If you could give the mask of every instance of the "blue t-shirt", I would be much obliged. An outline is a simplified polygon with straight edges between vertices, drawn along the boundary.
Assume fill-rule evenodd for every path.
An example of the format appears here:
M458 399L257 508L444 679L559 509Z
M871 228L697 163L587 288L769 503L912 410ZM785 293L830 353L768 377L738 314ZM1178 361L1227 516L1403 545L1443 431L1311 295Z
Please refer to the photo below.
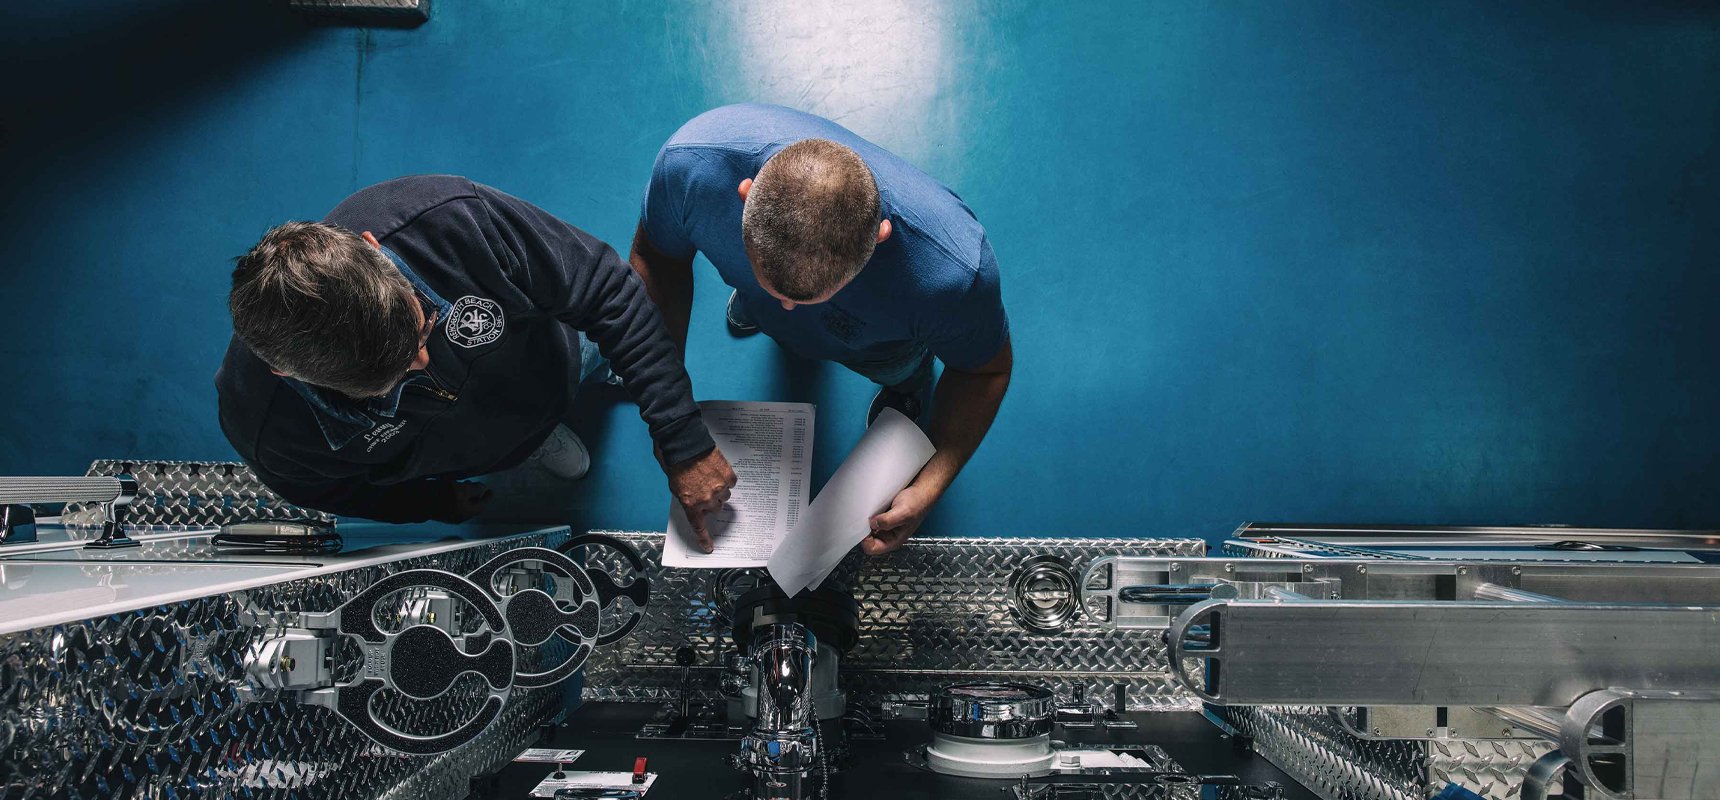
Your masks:
M915 167L831 121L779 106L743 104L716 108L693 119L674 134L657 156L642 210L641 224L650 244L668 257L691 258L695 251L704 253L726 282L745 298L747 310L761 329L789 349L810 358L849 361L900 353L904 346L922 344L949 366L972 370L992 360L1007 339L1008 325L1001 298L998 269L983 228L958 195ZM742 240L739 183L756 176L766 161L785 146L811 137L832 140L854 149L869 167L880 190L883 214L892 222L893 234L877 247L862 272L827 302L786 310L758 285Z

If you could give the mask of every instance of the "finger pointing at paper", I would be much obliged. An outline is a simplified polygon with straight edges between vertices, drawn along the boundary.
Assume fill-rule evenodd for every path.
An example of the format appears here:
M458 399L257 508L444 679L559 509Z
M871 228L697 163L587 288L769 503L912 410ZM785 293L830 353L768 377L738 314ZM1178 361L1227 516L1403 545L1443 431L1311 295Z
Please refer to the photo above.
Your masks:
M713 552L714 544L706 523L706 516L719 510L730 499L731 491L737 481L737 476L720 449L713 448L708 453L673 466L669 471L669 481L672 494L686 514L687 520L702 550L707 553Z

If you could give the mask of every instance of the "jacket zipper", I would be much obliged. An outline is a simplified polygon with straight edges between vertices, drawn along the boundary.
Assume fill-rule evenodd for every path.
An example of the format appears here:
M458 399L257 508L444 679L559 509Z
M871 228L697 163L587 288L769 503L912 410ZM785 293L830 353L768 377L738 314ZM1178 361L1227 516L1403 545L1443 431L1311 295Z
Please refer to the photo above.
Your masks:
M452 403L458 400L457 395L442 388L440 381L427 367L423 372L430 380L430 384L413 384L411 388L421 388L428 393L444 401Z

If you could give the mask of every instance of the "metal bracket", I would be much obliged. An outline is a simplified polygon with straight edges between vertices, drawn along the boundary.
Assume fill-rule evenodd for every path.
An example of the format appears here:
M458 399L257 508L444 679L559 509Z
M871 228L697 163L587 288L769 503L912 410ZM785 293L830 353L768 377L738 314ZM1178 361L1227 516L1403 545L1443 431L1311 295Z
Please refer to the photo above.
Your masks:
M558 637L572 645L572 652L556 666L536 672L516 671L512 680L523 688L535 688L555 684L569 677L582 666L598 642L602 621L597 589L584 569L556 549L531 547L516 549L495 557L469 574L470 580L493 598L504 622L503 636L521 647L538 647ZM542 564L543 570L560 575L554 582L554 596L535 585L520 590L512 577L520 565L533 562Z
M1571 757L1571 770L1602 797L1619 800L1707 800L1720 794L1720 693L1608 689L1589 693L1570 705L1561 732L1561 751Z
M621 618L625 620L610 630L598 633L595 645L604 646L619 641L627 636L639 623L649 602L650 592L649 572L645 562L635 549L620 539L605 534L587 533L574 536L556 549L572 559L577 553L586 564L585 573L595 589L602 614L605 620ZM590 556L582 550L587 547L615 551L632 571L626 582L617 582L605 568L590 565ZM624 598L631 602L632 609L624 618L620 613L619 600Z
M0 505L0 545L11 544L34 543L38 541L35 512L31 506L19 504Z
M314 655L331 646L334 633L351 639L361 648L364 660L360 674L350 683L301 691L302 701L328 707L378 744L407 754L426 755L447 751L474 739L498 717L513 688L516 657L513 643L500 635L506 628L502 612L479 587L461 576L439 570L419 569L392 574L372 584L331 613L300 615L303 634L288 633L275 647L252 652L260 658L287 653L297 667L296 654ZM384 688L417 700L433 700L446 694L460 677L468 672L478 674L489 688L481 708L472 718L444 733L424 737L399 730L378 717L373 701ZM471 604L490 634L466 639L468 643L482 643L482 651L469 654L442 625L460 629L453 613L436 610L437 599L429 597L407 617L436 621L411 624L398 631L383 631L375 619L378 604L387 596L412 587L428 587ZM330 679L327 674L310 670L296 674L290 667L285 676L272 679L284 689L293 689L298 681L308 686ZM266 661L255 666L258 671L270 668ZM314 645L305 642L309 637L322 640Z

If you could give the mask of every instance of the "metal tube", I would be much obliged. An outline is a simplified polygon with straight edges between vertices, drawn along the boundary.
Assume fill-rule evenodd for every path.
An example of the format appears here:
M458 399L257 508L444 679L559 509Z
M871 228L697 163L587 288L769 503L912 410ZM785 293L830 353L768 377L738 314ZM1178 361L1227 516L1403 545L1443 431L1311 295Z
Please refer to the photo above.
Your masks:
M1306 595L1284 587L1276 586L1270 586L1265 589L1265 593L1270 599L1274 599L1280 601L1304 601L1313 599Z
M749 651L757 699L756 714L751 731L743 738L737 765L753 774L752 800L803 800L811 796L826 756L820 743L813 689L813 671L817 647L816 637L804 626L797 623L776 623L754 629Z
M1118 590L1118 600L1126 603L1159 605L1191 605L1211 599L1231 599L1237 596L1236 588L1228 583L1142 585L1124 587Z
M1535 707L1492 707L1485 710L1516 728L1525 730L1550 741L1558 741L1564 716Z
M1484 582L1477 585L1474 590L1475 598L1481 600L1490 600L1533 603L1557 603L1568 602L1561 598L1520 589Z
M757 633L752 644L756 669L759 677L756 724L760 731L800 731L815 723L812 715L813 699L811 688L817 640L803 625L791 623L772 625Z
M0 477L0 504L95 502L99 503L114 501L127 494L126 482L119 477ZM136 494L135 482L131 482L130 493Z

